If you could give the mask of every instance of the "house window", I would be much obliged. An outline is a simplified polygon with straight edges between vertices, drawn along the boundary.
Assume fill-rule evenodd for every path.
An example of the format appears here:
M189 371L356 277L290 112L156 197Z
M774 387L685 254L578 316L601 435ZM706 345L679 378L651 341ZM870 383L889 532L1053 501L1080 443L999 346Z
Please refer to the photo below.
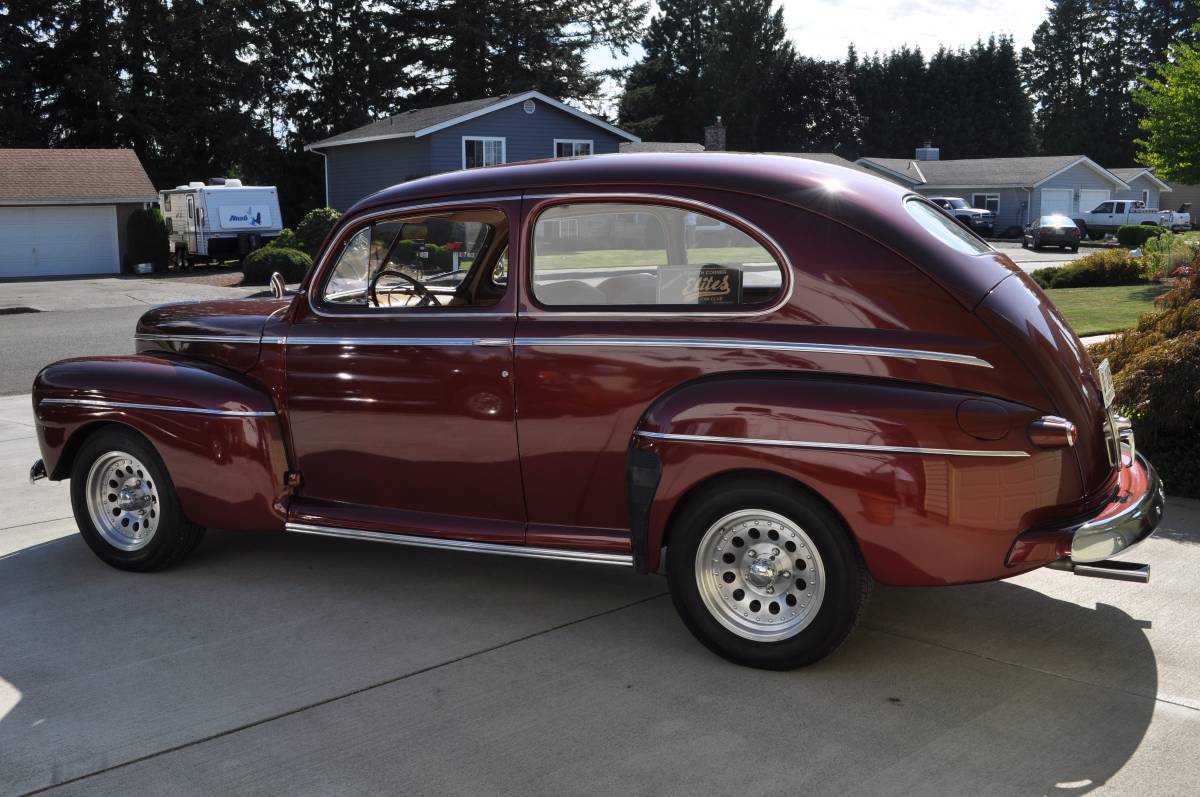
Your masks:
M972 195L972 207L976 208L985 209L994 213L998 213L999 205L999 193L976 193Z
M463 136L463 169L491 165L502 164L506 162L506 139L501 137L477 137Z
M171 194L168 193L163 195L163 209L168 212L172 211L171 210Z
M1150 192L1147 188L1141 191L1141 199L1143 206L1148 208L1150 205Z
M561 139L554 139L554 154L555 158L591 155L593 150L593 140Z

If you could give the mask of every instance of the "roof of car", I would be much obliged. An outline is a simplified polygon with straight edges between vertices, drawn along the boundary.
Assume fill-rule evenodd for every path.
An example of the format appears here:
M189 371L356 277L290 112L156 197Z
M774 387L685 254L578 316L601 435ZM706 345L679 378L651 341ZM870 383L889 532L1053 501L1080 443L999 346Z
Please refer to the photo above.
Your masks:
M630 186L641 193L656 193L657 188L686 187L723 190L745 194L784 199L802 206L851 213L856 208L896 199L911 193L891 182L866 172L806 158L775 155L707 152L701 153L624 153L575 158L559 158L461 170L405 182L365 198L349 212L362 208L463 195L511 195L541 190L591 192Z

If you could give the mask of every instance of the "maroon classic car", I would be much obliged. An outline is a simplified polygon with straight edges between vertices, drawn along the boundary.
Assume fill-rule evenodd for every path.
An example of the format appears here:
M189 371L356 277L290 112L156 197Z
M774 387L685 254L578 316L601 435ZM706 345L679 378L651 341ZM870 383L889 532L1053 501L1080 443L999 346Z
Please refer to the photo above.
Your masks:
M1136 452L1128 423L1111 411L1111 375L1093 366L1079 340L1038 287L1007 259L920 196L866 174L794 158L727 154L606 156L475 169L405 183L367 198L341 218L299 291L271 298L176 304L149 310L137 325L137 356L76 358L49 365L37 376L33 397L42 456L31 476L70 480L74 512L83 538L105 562L127 570L150 570L176 563L197 545L206 526L275 531L665 571L678 612L698 639L720 655L753 666L784 668L808 664L836 649L860 618L872 584L943 585L1000 579L1048 565L1082 574L1146 581L1148 566L1109 559L1149 535L1160 520L1164 498L1156 471Z

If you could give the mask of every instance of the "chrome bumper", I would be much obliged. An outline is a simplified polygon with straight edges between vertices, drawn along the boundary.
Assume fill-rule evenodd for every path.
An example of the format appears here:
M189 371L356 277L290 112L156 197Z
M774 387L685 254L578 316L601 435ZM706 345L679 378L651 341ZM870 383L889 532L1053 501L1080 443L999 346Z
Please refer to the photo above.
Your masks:
M1130 447L1123 453L1129 463L1120 473L1120 491L1117 498L1098 515L1075 530L1071 543L1070 560L1077 565L1100 562L1139 543L1151 535L1162 519L1165 502L1165 497L1161 481L1153 466L1142 456L1133 452Z

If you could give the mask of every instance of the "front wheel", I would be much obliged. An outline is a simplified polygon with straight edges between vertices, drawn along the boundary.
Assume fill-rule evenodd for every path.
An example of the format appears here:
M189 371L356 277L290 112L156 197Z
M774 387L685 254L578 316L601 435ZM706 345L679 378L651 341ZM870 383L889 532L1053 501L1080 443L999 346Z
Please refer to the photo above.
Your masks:
M837 649L858 622L872 583L858 552L841 522L825 505L800 489L742 482L690 503L672 526L667 552L667 576L675 607L691 632L712 651L736 663L768 669L789 669L813 663Z
M110 428L99 431L84 442L73 463L70 488L73 512L82 537L97 556L107 563L120 569L139 571L157 570L172 565L194 550L203 536L204 528L190 522L183 514L173 484L159 455L143 437L129 429Z

